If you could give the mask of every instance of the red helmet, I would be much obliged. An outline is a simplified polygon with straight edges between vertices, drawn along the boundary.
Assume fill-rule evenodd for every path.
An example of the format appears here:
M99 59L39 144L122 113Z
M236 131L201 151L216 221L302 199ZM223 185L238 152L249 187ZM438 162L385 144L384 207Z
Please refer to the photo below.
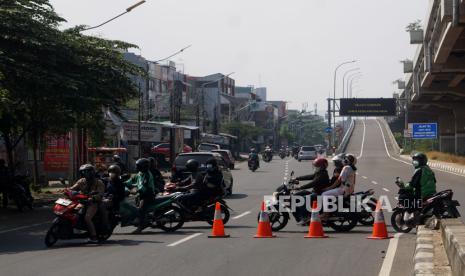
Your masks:
M318 158L314 160L312 164L314 165L312 166L318 167L324 169L326 169L328 166L328 161L324 158Z

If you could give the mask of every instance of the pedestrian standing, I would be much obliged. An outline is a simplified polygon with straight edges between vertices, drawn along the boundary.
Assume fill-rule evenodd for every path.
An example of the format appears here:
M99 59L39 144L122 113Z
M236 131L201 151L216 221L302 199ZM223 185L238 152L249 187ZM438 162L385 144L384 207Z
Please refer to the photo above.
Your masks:
M7 188L9 184L9 171L4 159L0 159L0 191L2 194L2 204L3 208L7 208L8 202L8 188Z

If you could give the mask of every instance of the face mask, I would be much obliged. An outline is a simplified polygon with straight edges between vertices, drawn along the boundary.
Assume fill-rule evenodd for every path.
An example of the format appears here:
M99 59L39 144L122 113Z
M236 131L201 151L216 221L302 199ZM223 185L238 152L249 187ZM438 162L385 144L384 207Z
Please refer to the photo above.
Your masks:
M415 168L419 167L419 161L415 160L413 160L412 163Z
M317 172L318 172L322 169L319 167L314 167L314 171Z

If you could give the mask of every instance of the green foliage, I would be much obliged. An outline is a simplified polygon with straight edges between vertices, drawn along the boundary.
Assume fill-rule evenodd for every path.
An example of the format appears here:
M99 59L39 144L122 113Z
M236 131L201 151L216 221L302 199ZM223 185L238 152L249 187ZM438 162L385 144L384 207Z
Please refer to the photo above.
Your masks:
M24 131L33 143L33 148L37 148L37 143L44 134L62 134L67 132L73 127L89 128L94 133L103 132L103 115L102 108L108 108L118 114L121 105L138 94L128 75L143 75L143 71L138 67L124 60L120 51L137 46L120 41L110 40L79 34L83 27L78 27L64 31L58 30L58 25L66 20L57 15L47 0L0 0L0 73L0 121L5 122L0 130L3 137L9 139L15 136L21 137Z
M238 137L239 141L244 145L249 145L257 136L261 135L265 135L268 131L260 127L258 127L248 124L240 123L242 122L232 121L234 122L227 123L222 125L222 131Z
M298 113L300 114L291 114L288 118L288 122L282 126L289 125L289 130L293 135L293 139L290 139L291 142L295 142L302 145L306 145L325 144L325 134L324 130L326 127L326 123L324 122L324 118L318 115L312 115L304 114Z

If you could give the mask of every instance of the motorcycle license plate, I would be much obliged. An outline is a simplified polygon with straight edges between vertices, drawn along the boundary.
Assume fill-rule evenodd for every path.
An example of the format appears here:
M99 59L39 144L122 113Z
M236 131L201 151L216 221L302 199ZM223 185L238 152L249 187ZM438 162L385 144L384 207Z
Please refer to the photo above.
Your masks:
M64 206L69 206L72 202L72 201L65 199L61 198L59 199L54 203Z

